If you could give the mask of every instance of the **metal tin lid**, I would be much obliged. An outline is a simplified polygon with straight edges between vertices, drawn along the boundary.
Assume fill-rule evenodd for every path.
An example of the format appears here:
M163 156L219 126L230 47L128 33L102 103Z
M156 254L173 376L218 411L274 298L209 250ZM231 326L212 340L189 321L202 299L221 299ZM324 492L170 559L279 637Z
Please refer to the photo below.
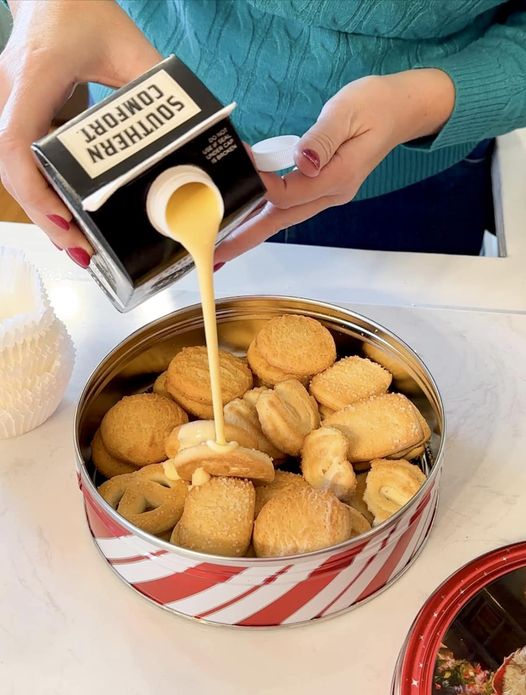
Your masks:
M492 551L467 564L443 583L424 605L414 622L399 658L393 685L393 694L399 695L524 695L526 691L526 543L522 542Z
M252 151L257 169L263 172L273 172L293 167L295 165L294 158L294 149L300 138L295 135L286 135L271 138L260 141L252 146Z

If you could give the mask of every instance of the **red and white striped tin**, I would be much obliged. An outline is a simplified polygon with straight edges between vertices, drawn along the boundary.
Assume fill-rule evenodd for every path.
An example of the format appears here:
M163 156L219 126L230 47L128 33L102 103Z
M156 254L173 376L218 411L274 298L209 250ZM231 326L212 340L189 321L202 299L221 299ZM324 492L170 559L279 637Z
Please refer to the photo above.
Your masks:
M494 695L501 695L502 691L498 684L502 677L502 671L506 664L505 655L514 650L521 651L526 648L526 623L519 618L515 610L509 617L509 624L516 627L516 642L513 641L512 629L506 628L506 610L496 588L503 579L508 585L522 581L523 598L518 604L514 598L514 606L522 604L522 614L526 616L526 543L522 542L499 548L471 561L448 578L431 596L416 617L399 657L392 687L392 695L433 695L437 694L486 692L482 686L487 686ZM482 645L481 652L488 654L487 644L490 639L494 650L503 649L499 658L502 664L494 673L488 671L489 675L481 674L483 683L479 683L479 690L475 689L475 684L467 685L456 684L449 689L445 686L433 684L439 649L452 647L447 641L464 644L470 642L470 629L460 618L462 612L475 599L479 599L480 606L473 606L473 612L485 613L485 620L478 620L476 614L472 619L476 634L473 638L474 644ZM494 605L501 616L503 640L496 633L497 619L488 620L487 610ZM526 680L521 690L509 691L509 695L523 695L526 691ZM478 664L473 666L472 674L482 670ZM454 638L457 629L459 639ZM465 670L467 662L462 661Z
M272 559L262 558L227 558L202 554L177 547L141 531L119 516L98 494L91 465L89 443L104 413L122 396L149 387L157 374L165 369L170 358L182 345L204 343L200 305L173 313L141 329L122 343L101 363L88 382L79 402L76 419L76 438L80 485L83 493L88 523L96 544L112 568L124 582L158 605L177 614L221 625L252 627L265 627L299 624L339 614L374 596L401 575L415 559L428 536L436 513L445 429L443 406L438 390L426 367L410 348L390 332L362 316L341 308L308 300L278 297L244 297L217 301L218 330L222 346L235 352L245 352L252 338L265 320L283 313L303 314L321 320L333 333L340 355L356 353L364 341L379 345L403 362L418 394L416 401L430 423L434 433L423 463L428 467L428 479L417 495L392 518L363 535L334 547L302 555Z

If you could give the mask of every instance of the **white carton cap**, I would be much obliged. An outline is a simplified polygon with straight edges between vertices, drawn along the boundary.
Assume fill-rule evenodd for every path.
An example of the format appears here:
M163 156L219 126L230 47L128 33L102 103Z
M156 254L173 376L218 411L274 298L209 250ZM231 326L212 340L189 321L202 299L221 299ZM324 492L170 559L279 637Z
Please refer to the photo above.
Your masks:
M294 166L294 149L300 139L297 135L284 135L263 140L251 146L257 170L264 172L271 172L283 170Z

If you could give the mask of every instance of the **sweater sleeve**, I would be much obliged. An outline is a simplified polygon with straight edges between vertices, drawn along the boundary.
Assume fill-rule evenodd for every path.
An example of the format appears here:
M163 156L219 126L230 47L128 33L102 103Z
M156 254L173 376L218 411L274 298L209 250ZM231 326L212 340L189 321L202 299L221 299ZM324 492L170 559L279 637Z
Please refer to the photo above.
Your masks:
M467 143L474 143L497 136L526 125L526 0L513 0L502 7L505 12L500 21L492 25L483 36L456 54L414 66L418 68L437 68L446 72L453 81L455 89L455 102L454 109L449 119L437 135L407 144L404 147L434 150L439 148Z

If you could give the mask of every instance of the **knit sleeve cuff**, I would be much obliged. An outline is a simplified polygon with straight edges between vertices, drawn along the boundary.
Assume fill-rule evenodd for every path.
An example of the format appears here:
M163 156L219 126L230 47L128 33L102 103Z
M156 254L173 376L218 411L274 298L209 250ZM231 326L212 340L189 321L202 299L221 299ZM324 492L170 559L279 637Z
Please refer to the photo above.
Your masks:
M497 52L465 49L462 53L434 61L430 64L414 66L418 68L435 68L443 70L452 79L455 90L455 105L450 118L436 135L406 143L404 147L433 150L469 142L475 144L488 137L505 132L502 123L502 114L509 111L511 93L525 90L525 84L510 84L513 78L501 63Z

